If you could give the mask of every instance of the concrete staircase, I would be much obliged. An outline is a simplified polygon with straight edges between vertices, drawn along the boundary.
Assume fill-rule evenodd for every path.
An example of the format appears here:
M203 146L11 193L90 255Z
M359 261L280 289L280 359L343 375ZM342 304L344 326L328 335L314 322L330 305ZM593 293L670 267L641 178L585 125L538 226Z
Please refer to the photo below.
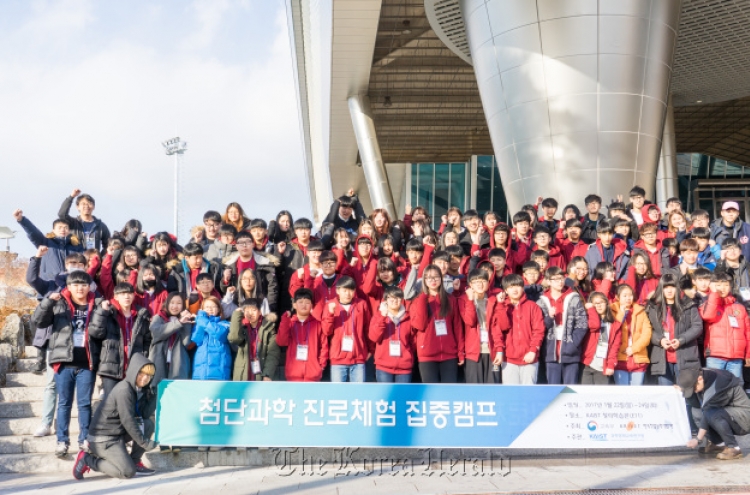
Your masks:
M25 358L16 361L16 372L7 374L5 387L0 388L0 473L7 472L46 473L70 469L72 460L77 452L77 444L75 437L79 430L77 420L77 407L73 406L70 432L73 439L68 459L58 459L54 454L56 438L54 434L44 437L34 438L33 434L41 422L43 393L47 376L30 373L38 355L38 349L28 346L25 350Z

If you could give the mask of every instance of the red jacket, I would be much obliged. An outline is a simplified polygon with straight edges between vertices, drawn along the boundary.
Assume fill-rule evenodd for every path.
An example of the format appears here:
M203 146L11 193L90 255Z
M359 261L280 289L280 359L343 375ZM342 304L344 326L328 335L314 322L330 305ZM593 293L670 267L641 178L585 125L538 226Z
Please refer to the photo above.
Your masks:
M368 354L374 350L374 346L368 338L367 329L371 316L369 305L366 301L355 297L352 301L348 313L337 299L335 302L336 306L334 313L330 312L327 303L323 309L323 334L329 338L329 357L331 365L345 365L364 364L368 358ZM353 351L342 351L342 340L344 335L353 337Z
M736 302L732 295L722 299L717 292L711 292L706 300L699 308L699 313L705 323L704 351L706 357L714 357L728 360L737 359L750 359L750 319L744 306ZM729 316L733 316L736 320L736 328L731 325Z
M390 317L383 317L379 311L373 314L369 328L369 337L375 346L375 368L393 374L407 374L412 372L414 361L416 331L412 326L409 314L406 310L396 326ZM390 356L390 340L400 340L400 356Z
M328 360L328 340L325 336L320 321L310 315L304 323L300 323L296 315L290 318L286 312L282 317L276 339L277 345L288 348L286 354L285 372L287 381L306 381L311 382L320 381L324 369ZM297 345L300 343L308 345L308 357L307 361L296 360Z
M561 248L556 246L550 245L548 253L549 257L548 268L554 266L561 268L565 273L567 270L567 260L565 255Z
M153 316L159 313L162 309L163 305L166 300L169 293L166 289L152 295L147 292L141 294L136 291L133 305L145 308L149 311L149 315ZM158 280L157 283L161 283Z
M474 301L469 300L465 293L458 298L459 307L464 326L466 358L476 362L479 361L481 353L481 339L479 321ZM498 302L496 296L486 294L487 303L486 316L487 320L486 325L488 333L490 354L490 359L493 360L495 356L494 350L498 347L494 344L493 334L498 332L497 326L508 328L507 312L504 309L502 304ZM499 312L496 308L500 308Z
M321 274L313 278L310 274L310 266L308 264L303 267L304 271L304 279L301 280L298 275L294 274L290 279L289 288L290 293L293 297L296 290L304 287L313 291L313 315L317 320L322 320L323 316L323 308L328 301L336 299L337 295L336 290L336 282L341 275L352 275L347 269L341 274L335 274L333 282L329 288Z
M570 263L573 258L578 257L584 257L588 249L589 245L580 240L575 244L566 238L559 241L561 251L562 251L565 257L566 263Z
M522 358L529 352L535 352L535 360L531 364L538 362L541 347L545 334L545 327L542 310L537 304L527 299L524 294L516 307L509 302L504 303L507 321L506 328L498 325L494 336L493 336L496 347L496 352L503 352L508 363L516 365L526 365Z
M419 294L412 302L409 308L412 326L417 330L417 355L420 362L437 362L457 358L460 362L465 360L465 351L464 334L457 299L452 296L447 296L451 308L445 318L445 322L448 335L436 336L435 320L439 319L440 309L440 303L436 297L425 294Z
M596 292L600 292L604 294L611 303L615 300L614 285L612 281L608 280L604 280L592 279L592 283Z
M585 365L590 365L596 354L596 350L601 333L601 321L599 316L595 309L591 308L588 312L589 331L585 337L583 342L582 363ZM603 361L603 374L608 369L614 370L618 360L617 357L621 342L621 321L616 321L611 323L609 332L608 341L607 357Z
M642 239L641 239L634 244L634 248L642 251L648 255L651 265L653 274L657 278L661 277L662 269L670 267L662 267L662 245L661 240L657 239L655 251L651 252Z
M634 291L635 304L636 303L644 307L650 296L658 287L659 279L655 278L645 279L638 280L634 265L628 268L626 276L623 282L629 285Z

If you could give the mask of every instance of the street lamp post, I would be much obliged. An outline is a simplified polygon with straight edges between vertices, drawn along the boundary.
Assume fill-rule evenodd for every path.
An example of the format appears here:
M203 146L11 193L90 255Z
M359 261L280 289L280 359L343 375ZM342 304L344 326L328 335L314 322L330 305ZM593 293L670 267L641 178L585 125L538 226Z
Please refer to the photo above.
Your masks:
M162 143L165 149L166 155L175 157L174 166L174 234L179 240L179 177L181 161L182 156L187 149L187 142L181 141L179 137L176 137L163 142Z

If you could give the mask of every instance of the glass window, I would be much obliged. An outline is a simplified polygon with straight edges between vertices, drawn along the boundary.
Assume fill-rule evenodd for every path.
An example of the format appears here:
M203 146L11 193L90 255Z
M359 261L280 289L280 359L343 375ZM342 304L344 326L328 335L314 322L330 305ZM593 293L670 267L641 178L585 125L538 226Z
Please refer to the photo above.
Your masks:
M493 188L493 169L497 167L494 166L494 156L477 156L477 180L476 203L476 207L480 214L492 210Z
M434 198L434 205L432 217L435 221L435 225L438 225L441 217L446 214L449 207L451 206L450 201L451 182L450 177L450 164L444 163L435 163ZM462 205L457 205L463 210Z
M450 180L451 184L450 193L450 206L457 206L464 212L466 208L466 171L467 165L464 163L454 163L450 165Z
M419 205L418 198L418 166L412 164L411 169L411 198L410 203L413 207Z
M726 177L742 177L743 173L744 167L739 165L728 162L726 164Z
M419 181L417 205L426 208L432 215L433 187L434 164L430 163L429 164L424 163L416 165L419 170L418 175Z
M712 158L713 164L710 177L713 178L724 178L726 173L726 168L727 162L724 160Z

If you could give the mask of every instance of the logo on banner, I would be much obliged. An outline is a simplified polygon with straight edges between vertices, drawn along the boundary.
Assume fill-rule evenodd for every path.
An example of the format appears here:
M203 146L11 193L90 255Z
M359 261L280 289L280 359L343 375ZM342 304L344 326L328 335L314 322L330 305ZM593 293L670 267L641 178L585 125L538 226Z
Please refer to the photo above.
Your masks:
M589 421L587 426L588 430L592 431L596 431L598 426L598 423L594 421Z

